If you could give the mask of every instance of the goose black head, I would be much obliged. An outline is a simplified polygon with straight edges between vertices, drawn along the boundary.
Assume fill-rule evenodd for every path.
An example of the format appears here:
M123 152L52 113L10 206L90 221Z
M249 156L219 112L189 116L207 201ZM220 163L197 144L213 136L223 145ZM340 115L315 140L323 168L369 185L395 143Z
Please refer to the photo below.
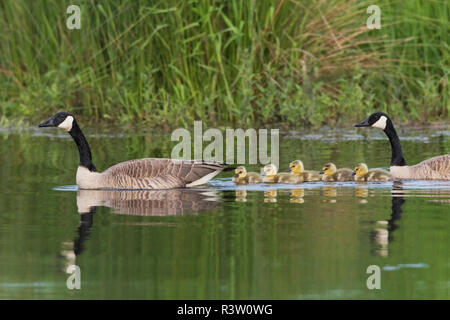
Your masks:
M74 120L74 118L72 114L65 112L59 112L54 115L49 119L43 123L39 124L39 127L58 127L64 129L68 131L71 131Z
M388 121L390 121L389 117L384 113L380 112L376 112L372 114L368 117L368 118L361 122L354 125L356 127L371 127L378 128L383 130L386 128Z

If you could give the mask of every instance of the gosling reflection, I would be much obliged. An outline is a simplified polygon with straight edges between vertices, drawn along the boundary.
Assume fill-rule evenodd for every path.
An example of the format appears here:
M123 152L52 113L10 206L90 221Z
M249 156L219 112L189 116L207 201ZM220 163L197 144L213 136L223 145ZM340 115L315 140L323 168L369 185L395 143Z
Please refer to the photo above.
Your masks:
M265 191L264 192L264 202L269 203L276 203L277 201L277 190L267 190Z
M290 202L293 203L304 203L304 189L302 188L298 188L296 189L292 189L290 192Z
M356 186L355 189L355 196L363 199L358 199L358 203L363 204L367 204L367 199L364 199L368 197L369 193L369 192L368 188L365 188L360 186Z
M247 202L247 191L245 190L236 190L235 193L235 201L238 202Z
M322 194L326 197L337 197L337 188L333 186L323 186L322 189ZM334 203L338 202L337 201L336 199L324 199L323 202Z
M389 253L388 248L389 244L394 240L393 233L398 227L397 223L401 218L403 212L402 207L405 202L403 196L404 194L402 184L401 182L394 182L393 188L391 192L392 199L391 214L391 218L387 220L376 221L376 227L372 234L372 241L376 244L375 249L375 253L380 256L387 257Z

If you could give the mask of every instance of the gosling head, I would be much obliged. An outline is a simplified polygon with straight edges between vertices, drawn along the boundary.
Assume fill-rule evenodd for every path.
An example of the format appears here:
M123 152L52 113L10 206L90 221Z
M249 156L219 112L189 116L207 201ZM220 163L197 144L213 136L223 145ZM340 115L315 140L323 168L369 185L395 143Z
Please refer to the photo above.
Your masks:
M269 164L265 166L264 165L263 171L266 176L273 176L277 174L277 167L273 164Z
M58 127L66 130L70 132L73 126L73 124L75 120L73 115L69 113L65 112L59 112L54 115L49 119L43 123L39 124L39 127Z
M235 169L235 173L234 178L244 178L247 174L246 168L243 166L239 166Z
M378 128L383 130L387 129L386 128L391 122L390 118L384 113L380 112L376 112L372 114L371 114L367 119L361 122L354 125L356 127L371 127Z
M337 170L336 166L332 163L326 163L323 167L321 171L318 173L323 174L330 176L334 174Z
M358 163L354 168L353 175L356 175L358 177L364 177L368 172L368 168L366 164L364 163Z
M295 160L289 164L289 168L292 173L295 174L299 175L303 173L304 169L304 166L302 161L300 160Z

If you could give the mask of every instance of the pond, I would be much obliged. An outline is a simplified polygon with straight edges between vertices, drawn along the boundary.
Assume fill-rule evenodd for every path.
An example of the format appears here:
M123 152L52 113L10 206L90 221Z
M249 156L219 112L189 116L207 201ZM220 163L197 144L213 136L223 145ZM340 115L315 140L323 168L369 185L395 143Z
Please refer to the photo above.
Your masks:
M371 183L306 183L299 185L279 185L235 186L231 181L231 173L222 173L207 185L192 189L161 191L78 191L74 184L78 157L76 146L64 131L17 128L0 130L0 299L426 299L450 299L450 181L414 181ZM287 131L280 135L280 168L285 172L291 160L302 159L307 169L320 170L324 163L332 161L342 167L352 167L359 162L366 162L370 167L387 168L390 160L390 147L385 135L377 130L323 129L318 131ZM92 128L85 131L93 152L94 163L100 171L124 160L146 157L171 157L170 134L108 132ZM398 129L407 162L413 164L435 155L450 153L450 132L448 127ZM79 266L81 273L81 289L68 290L66 283L70 274L65 272L70 264ZM368 266L379 266L381 289L367 289ZM258 166L249 166L249 170L258 170Z

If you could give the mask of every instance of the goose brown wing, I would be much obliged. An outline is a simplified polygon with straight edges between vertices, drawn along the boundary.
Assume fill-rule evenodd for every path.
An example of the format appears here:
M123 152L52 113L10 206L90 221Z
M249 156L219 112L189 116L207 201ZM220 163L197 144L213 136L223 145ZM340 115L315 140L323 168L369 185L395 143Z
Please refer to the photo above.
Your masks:
M427 171L429 171L428 174L433 176L434 177L435 175L445 179L450 179L450 154L446 154L446 155L437 156L423 161L415 166L419 167L417 168L422 168Z
M218 162L213 162L188 160L144 158L123 162L113 166L106 170L103 174L107 180L107 184L114 188L133 189L166 189L182 187L207 175L218 170L223 170L225 165Z

